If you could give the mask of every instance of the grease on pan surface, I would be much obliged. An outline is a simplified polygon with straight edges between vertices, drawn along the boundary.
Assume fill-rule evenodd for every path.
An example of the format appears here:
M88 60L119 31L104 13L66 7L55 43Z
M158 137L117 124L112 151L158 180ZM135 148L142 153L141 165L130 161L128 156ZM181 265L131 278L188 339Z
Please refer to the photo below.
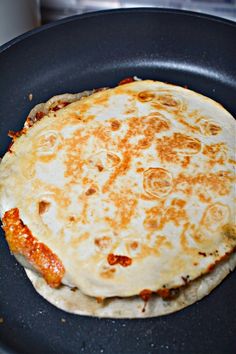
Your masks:
M68 101L53 105L53 101L37 108L37 122L28 119L23 130L14 137L14 143L0 164L0 209L7 240L13 253L25 264L31 266L44 276L49 285L56 287L61 283L79 288L82 293L94 297L126 297L138 295L144 291L156 292L164 298L169 289L178 288L208 272L219 262L232 253L236 245L235 218L235 122L232 116L217 103L192 91L158 82L146 80L125 84L118 87L97 92L85 92L84 97L68 95ZM14 232L20 227L20 236Z

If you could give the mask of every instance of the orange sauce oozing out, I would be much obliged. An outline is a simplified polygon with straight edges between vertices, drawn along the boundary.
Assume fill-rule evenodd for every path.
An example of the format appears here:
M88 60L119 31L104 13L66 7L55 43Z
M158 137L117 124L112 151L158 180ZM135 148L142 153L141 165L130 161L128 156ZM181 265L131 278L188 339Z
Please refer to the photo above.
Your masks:
M107 258L107 260L110 265L114 265L119 264L124 267L130 266L132 263L132 259L130 257L119 255L109 254Z
M38 241L36 237L33 236L29 228L24 224L20 218L18 208L13 208L6 212L5 213L2 220L3 222L3 228L6 234L6 238L10 248L13 253L19 254L25 257L42 275L48 284L52 287L56 287L60 286L63 277L65 272L64 266L58 257L44 244Z

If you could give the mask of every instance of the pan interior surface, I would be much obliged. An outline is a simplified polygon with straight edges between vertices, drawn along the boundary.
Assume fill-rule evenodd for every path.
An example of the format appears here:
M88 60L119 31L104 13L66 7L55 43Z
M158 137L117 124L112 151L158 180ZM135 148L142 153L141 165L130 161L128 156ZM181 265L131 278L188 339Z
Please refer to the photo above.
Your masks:
M123 78L135 75L144 79L153 79L184 86L210 97L222 104L234 116L236 112L236 74L235 65L236 49L233 45L236 34L236 25L227 21L186 12L149 9L136 9L121 11L111 11L73 17L45 27L27 34L0 49L0 65L1 71L0 94L0 156L4 154L10 141L7 137L7 131L20 129L30 109L38 103L43 102L54 95L67 92L73 93L104 86L114 86ZM236 349L234 338L235 308L232 294L236 291L235 273L230 275L212 294L201 302L178 313L163 318L131 321L127 320L102 320L75 316L56 309L36 294L21 268L10 255L1 231L0 296L0 317L4 320L0 325L0 340L6 353L100 353L134 353L165 353L169 350L173 353L204 353L206 347L213 353L234 353ZM28 94L34 95L31 102Z

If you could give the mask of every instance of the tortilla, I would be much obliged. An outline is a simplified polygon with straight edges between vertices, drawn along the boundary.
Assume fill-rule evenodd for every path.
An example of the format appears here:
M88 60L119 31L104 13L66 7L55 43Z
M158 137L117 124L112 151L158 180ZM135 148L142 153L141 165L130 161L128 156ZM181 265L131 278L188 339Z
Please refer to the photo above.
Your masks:
M212 272L197 279L181 289L178 294L174 299L164 300L159 296L152 296L145 304L142 298L137 296L128 298L112 298L99 301L92 297L87 296L77 289L70 288L66 286L62 286L58 289L54 289L48 286L44 279L28 269L25 269L27 274L35 289L40 295L52 304L62 310L75 314L93 316L104 318L144 318L155 317L169 314L180 310L197 302L210 293L215 287L219 285L228 274L236 268L236 254L234 253L231 257L217 266Z
M129 313L137 314L142 302L136 295L154 292L163 297L174 289L181 288L179 298L166 302L156 295L148 302L146 312L140 316L153 316L174 311L199 299L197 288L210 279L205 288L206 295L233 266L227 261L216 267L215 273L200 278L236 248L234 174L235 158L235 122L232 116L217 103L192 91L158 82L146 80L131 83L98 92L88 93L81 99L77 96L76 101L70 104L56 101L56 109L40 105L44 115L35 124L31 118L27 120L24 131L15 140L10 152L5 155L0 166L0 209L7 240L13 253L39 272L53 288L62 284L80 289L73 293L67 286L54 290L46 287L40 278L32 280L38 290L47 298L47 292L56 299L72 293L72 302L76 303L74 312L83 313L77 302L85 302L85 313L111 317L115 316L130 317ZM22 237L27 233L29 242L20 242L15 236L16 232ZM107 298L98 306L95 297ZM120 310L122 302L126 312ZM111 306L115 311L107 310ZM187 284L186 290L181 289Z

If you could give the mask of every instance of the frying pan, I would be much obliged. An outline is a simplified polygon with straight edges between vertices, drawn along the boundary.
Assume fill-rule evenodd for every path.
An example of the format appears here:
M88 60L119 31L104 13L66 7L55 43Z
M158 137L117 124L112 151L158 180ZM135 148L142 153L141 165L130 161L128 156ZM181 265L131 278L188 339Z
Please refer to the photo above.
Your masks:
M9 142L7 131L20 129L28 112L34 105L60 93L73 92L99 87L116 85L124 77L136 75L142 78L150 78L185 86L210 97L224 105L234 115L236 111L236 24L219 18L188 12L158 9L131 9L125 10L99 12L73 17L42 27L15 39L2 47L0 51L0 149L1 156L5 151ZM112 353L116 354L143 353L147 354L178 353L194 354L217 353L231 354L236 353L236 300L236 273L231 273L226 280L207 297L201 301L177 313L158 318L142 320L123 320L101 319L71 315L59 310L48 303L35 292L22 269L10 254L2 233L0 239L0 316L4 321L0 326L0 353L39 354ZM28 97L30 93L34 94L31 102Z

